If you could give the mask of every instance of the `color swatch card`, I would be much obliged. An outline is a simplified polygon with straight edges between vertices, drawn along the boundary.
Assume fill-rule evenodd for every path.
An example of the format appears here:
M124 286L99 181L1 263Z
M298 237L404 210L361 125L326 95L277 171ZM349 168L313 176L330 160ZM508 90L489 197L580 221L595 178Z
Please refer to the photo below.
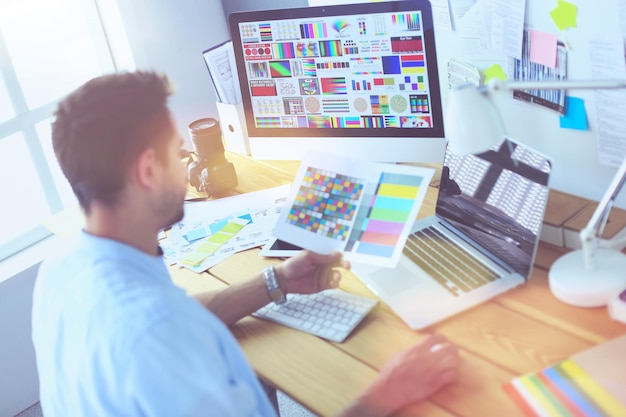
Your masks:
M420 167L370 162L319 152L309 152L302 161L288 200L273 232L274 236L286 242L321 253L344 252L344 259L388 267L392 267L397 264L406 240L423 201L434 170Z
M622 336L571 356L571 357L541 371L524 375L514 379L503 387L504 389L527 416L566 417L572 416L581 417L617 417L626 416L626 355L626 336Z

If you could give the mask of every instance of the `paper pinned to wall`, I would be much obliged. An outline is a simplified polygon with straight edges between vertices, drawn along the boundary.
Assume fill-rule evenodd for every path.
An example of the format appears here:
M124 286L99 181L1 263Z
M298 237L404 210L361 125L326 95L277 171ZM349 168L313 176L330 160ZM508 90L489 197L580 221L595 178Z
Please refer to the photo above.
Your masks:
M478 0L450 0L450 4L454 14L455 18L459 20L463 18L468 11L476 4Z
M622 35L624 35L624 39L626 40L626 1L622 0L621 0L619 1L618 2L618 8L619 24L621 31Z
M521 59L522 51L524 24L526 0L484 0L488 6L486 10L488 15L491 15L491 44L493 49L504 52L505 56Z
M624 116L626 112L626 95L624 90L600 90L595 90L597 125L597 143L599 163L618 167L626 155L626 120ZM622 37L591 39L589 45L591 70L593 79L626 79L626 64L624 60L624 45Z
M433 19L436 30L441 30L452 31L452 26L449 6L448 4L448 0L430 0L431 5L432 9Z
M466 84L472 84L479 87L481 78L480 72L477 67L461 61L451 58L447 61L448 83L448 88L452 88L455 86Z
M456 28L470 55L484 59L492 59L498 56L521 58L526 0L479 0L471 6L469 1L464 6L470 6L465 12L462 18L457 17ZM452 8L457 7L453 2Z

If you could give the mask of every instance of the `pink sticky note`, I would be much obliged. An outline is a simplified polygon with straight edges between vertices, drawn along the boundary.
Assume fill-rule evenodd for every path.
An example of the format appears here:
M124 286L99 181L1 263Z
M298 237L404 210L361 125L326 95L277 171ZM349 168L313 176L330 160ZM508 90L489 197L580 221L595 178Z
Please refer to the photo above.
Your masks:
M551 68L556 68L557 44L557 36L547 33L535 30L529 30L530 40L530 61L547 66Z

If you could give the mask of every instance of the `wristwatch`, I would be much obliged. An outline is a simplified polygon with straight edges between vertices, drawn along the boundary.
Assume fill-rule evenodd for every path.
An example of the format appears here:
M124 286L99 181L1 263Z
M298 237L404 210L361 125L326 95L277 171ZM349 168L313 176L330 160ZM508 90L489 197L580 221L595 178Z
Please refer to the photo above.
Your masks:
M263 270L263 274L267 289L270 296L274 303L278 305L284 304L287 300L285 295L282 291L276 276L275 271L273 266L269 266Z

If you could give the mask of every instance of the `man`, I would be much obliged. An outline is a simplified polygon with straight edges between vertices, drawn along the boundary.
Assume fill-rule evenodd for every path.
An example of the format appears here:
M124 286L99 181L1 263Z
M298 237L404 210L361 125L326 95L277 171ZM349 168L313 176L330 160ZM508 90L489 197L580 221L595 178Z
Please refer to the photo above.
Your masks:
M149 71L108 75L90 81L60 102L52 128L53 146L61 167L86 214L86 226L76 241L67 247L62 255L43 263L34 293L33 336L40 379L41 405L45 416L275 416L275 411L227 327L271 301L278 288L284 293L311 293L339 285L340 274L333 266L349 267L338 254L322 255L306 251L253 277L218 292L202 294L195 300L173 285L157 245L157 231L182 219L187 174L179 156L183 142L177 132L166 102L170 93L167 79ZM373 385L343 412L343 416L382 416L424 398L456 378L457 352L442 336L433 336L388 362Z

